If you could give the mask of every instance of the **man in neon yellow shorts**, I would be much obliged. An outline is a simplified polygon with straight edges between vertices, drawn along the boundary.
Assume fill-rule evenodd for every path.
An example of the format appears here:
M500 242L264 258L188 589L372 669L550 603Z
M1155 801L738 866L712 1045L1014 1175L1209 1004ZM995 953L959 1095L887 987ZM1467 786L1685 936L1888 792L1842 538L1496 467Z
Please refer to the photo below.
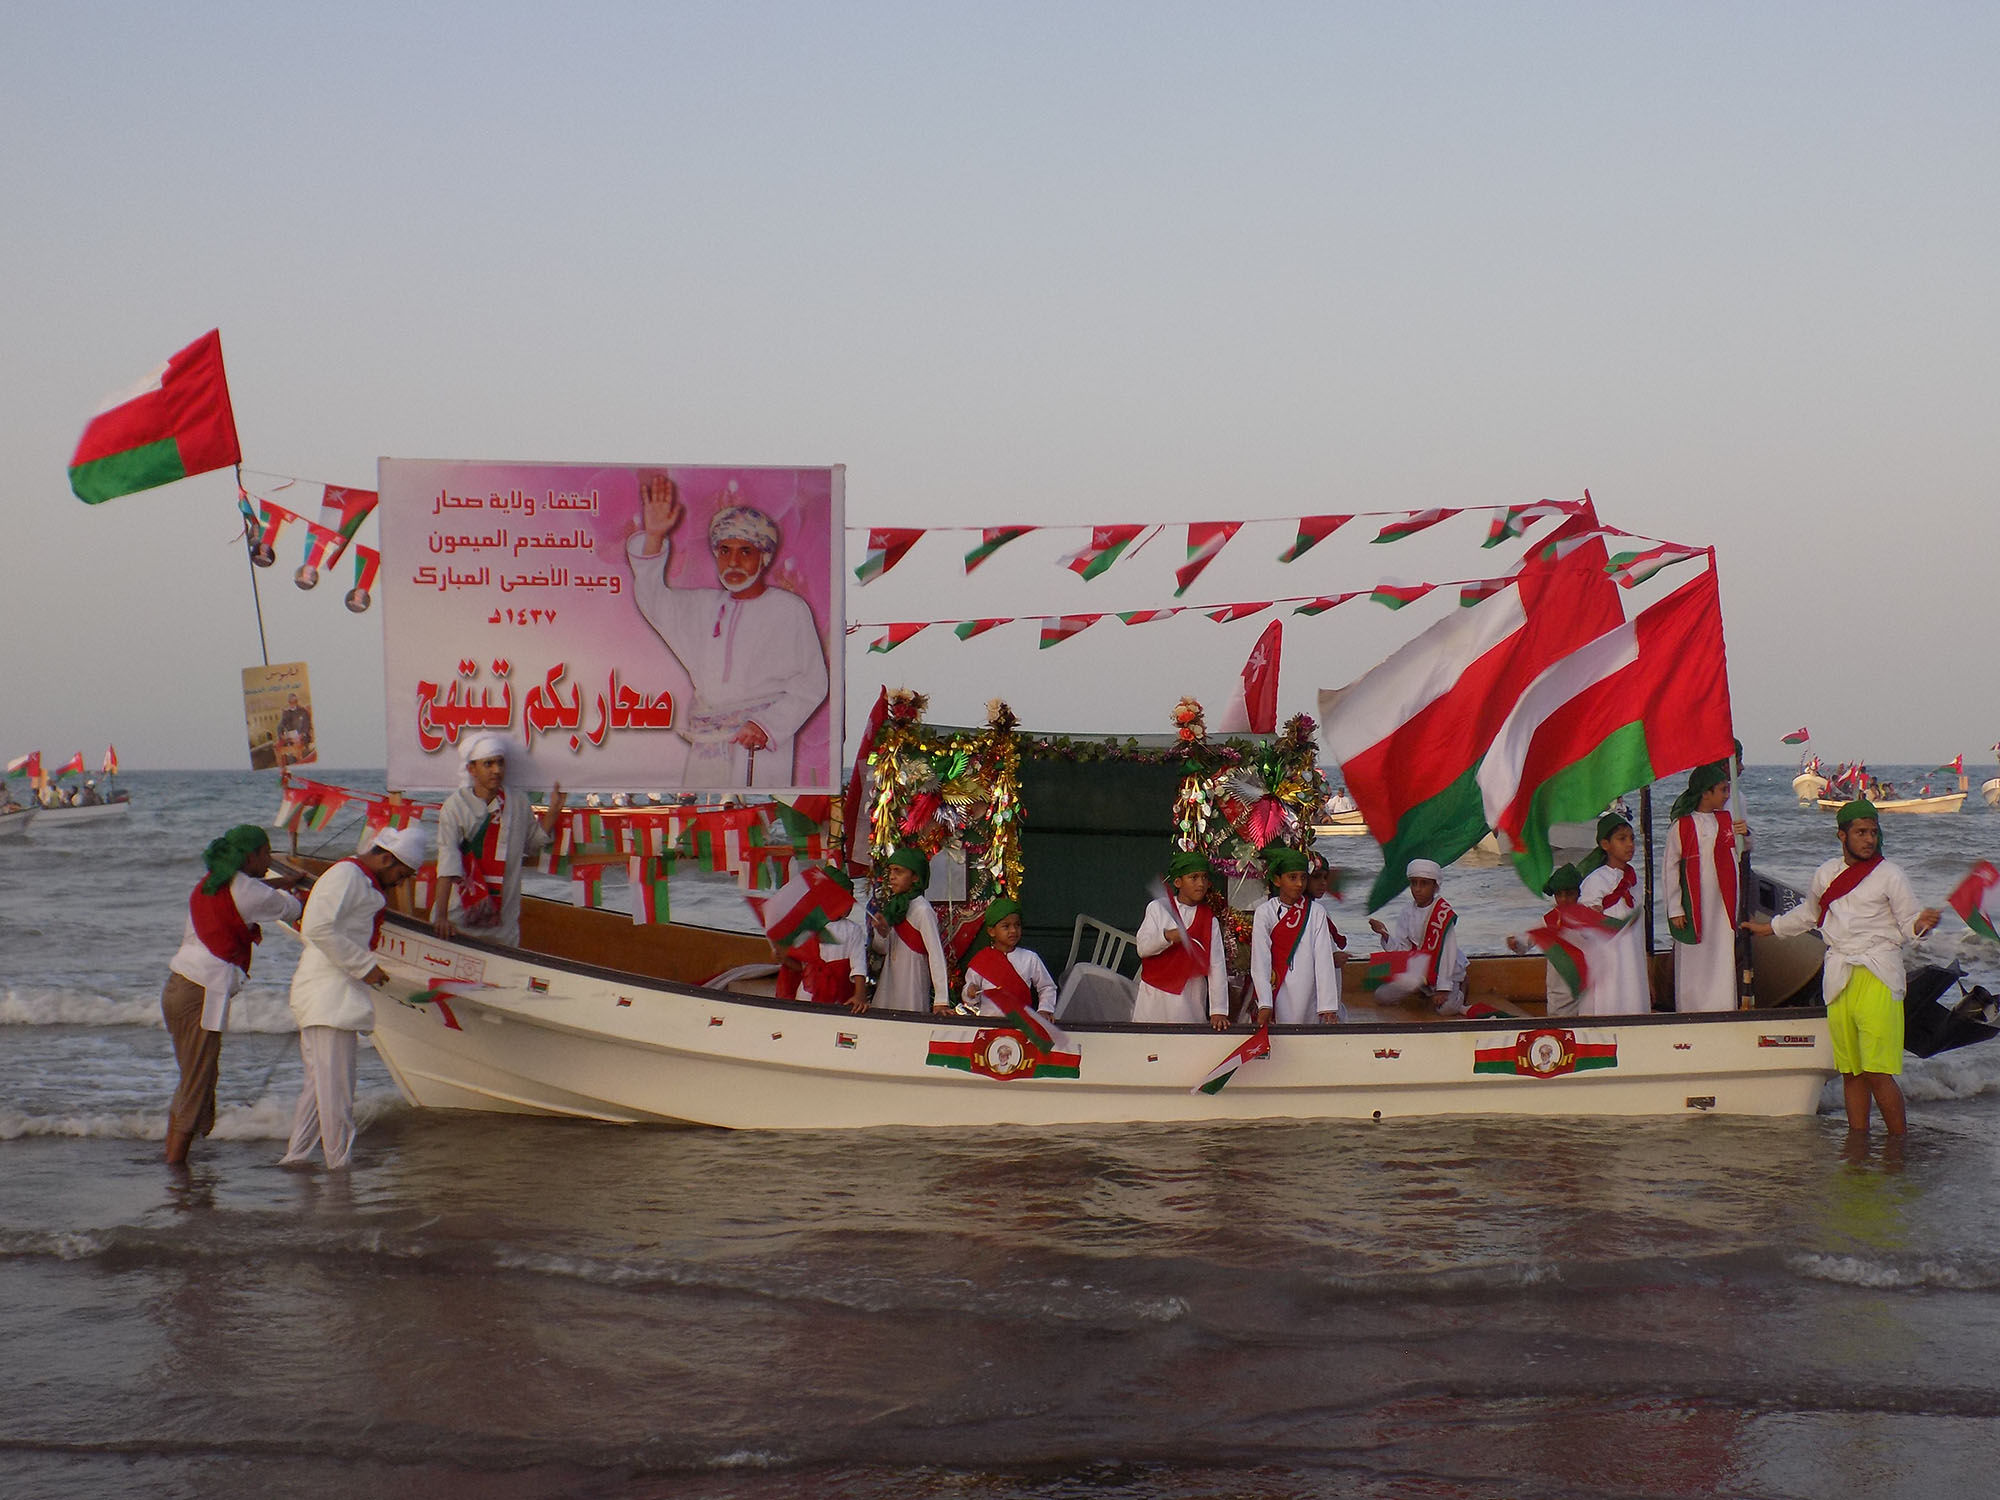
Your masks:
M1841 1075L1850 1133L1865 1134L1869 1126L1871 1100L1879 1106L1891 1137L1906 1132L1905 1106L1896 1078L1902 1070L1905 980L1902 946L1934 929L1942 914L1935 908L1920 909L1902 868L1882 857L1878 813L1871 801L1858 800L1844 804L1837 816L1837 832L1844 853L1816 870L1806 900L1771 921L1744 924L1755 934L1789 937L1817 928L1826 944L1823 978L1836 1066Z

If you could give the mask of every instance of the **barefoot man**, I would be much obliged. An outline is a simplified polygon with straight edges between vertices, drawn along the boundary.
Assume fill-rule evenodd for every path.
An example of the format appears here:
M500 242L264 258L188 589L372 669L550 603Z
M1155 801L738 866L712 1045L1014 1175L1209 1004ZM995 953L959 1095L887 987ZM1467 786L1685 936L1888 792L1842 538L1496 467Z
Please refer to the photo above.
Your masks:
M1864 799L1847 802L1837 814L1837 832L1843 853L1815 871L1806 900L1770 921L1754 920L1745 924L1754 935L1790 937L1817 928L1826 944L1823 979L1836 1066L1840 1073L1850 1134L1865 1135L1869 1127L1871 1102L1880 1106L1888 1135L1899 1136L1906 1132L1906 1112L1897 1077L1902 1070L1906 976L1901 952L1905 944L1930 932L1941 920L1938 908L1920 908L1902 869L1883 857L1876 806Z

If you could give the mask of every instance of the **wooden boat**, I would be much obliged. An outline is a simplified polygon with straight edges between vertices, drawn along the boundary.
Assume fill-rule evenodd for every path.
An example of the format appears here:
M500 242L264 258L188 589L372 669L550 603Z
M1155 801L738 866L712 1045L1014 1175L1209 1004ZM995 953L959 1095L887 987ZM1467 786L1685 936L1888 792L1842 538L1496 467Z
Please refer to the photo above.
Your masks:
M34 806L10 806L0 810L0 837L16 837L25 835L34 819L42 810Z
M1879 813L1945 814L1959 812L1967 796L1966 792L1952 792L1925 797L1909 797L1875 801L1874 805ZM1845 805L1845 799L1820 797L1816 805L1823 810L1836 810Z
M1986 781L1982 784L1981 793L1985 802L1989 807L2000 808L2000 776Z
M1542 1015L1543 961L1535 956L1473 959L1467 996L1500 1012L1486 1019L1423 1019L1356 1006L1342 1027L1273 1027L1271 1056L1248 1064L1216 1095L1192 1091L1247 1033L1133 1024L1071 1024L1074 1052L1045 1065L999 1020L848 1011L772 998L768 979L715 980L771 958L761 936L680 925L635 927L625 915L528 897L523 899L523 949L504 949L465 939L440 940L413 914L392 911L377 948L391 981L378 998L374 1045L404 1096L419 1106L758 1129L1028 1125L1240 1119L1370 1119L1476 1113L1558 1115L1813 1114L1833 1067L1825 1011L1816 1005L1689 1016L1548 1019ZM1655 993L1671 992L1670 957L1654 956ZM1810 936L1812 985L1817 983L1818 940Z
M37 808L38 826L45 830L103 821L126 816L130 810L130 799L122 796L116 800L109 800L95 804Z
M1362 814L1358 808L1327 814L1324 819L1311 825L1311 833L1316 838L1353 836L1367 836L1369 832Z

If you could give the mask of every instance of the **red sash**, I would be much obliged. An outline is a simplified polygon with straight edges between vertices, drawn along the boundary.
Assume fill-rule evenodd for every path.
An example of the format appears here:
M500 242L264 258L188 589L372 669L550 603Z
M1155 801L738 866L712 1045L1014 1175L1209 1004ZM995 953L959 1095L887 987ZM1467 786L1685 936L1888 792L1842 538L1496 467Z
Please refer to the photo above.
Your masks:
M199 882L189 898L190 917L196 936L216 958L241 970L247 975L250 969L254 944L262 942L260 926L246 923L235 904L229 884L213 894L204 893Z
M1008 956L996 948L990 946L983 949L968 962L967 970L981 979L986 991L1004 1012L1034 1009L1035 996L1027 981L1013 966Z
M925 954L928 950L922 933L906 916L904 920L894 926L892 930L910 950L919 954Z
M1274 998L1285 982L1291 962L1304 931L1309 903L1302 901L1293 905L1282 905L1271 932L1272 971L1271 986Z
M1171 993L1179 994L1190 980L1207 977L1210 967L1210 948L1214 918L1212 909L1204 904L1195 908L1195 914L1187 929L1188 943L1176 942L1162 952L1141 959L1140 978L1147 986Z
M1694 818L1692 813L1677 820L1676 831L1682 852L1679 864L1679 876L1688 923L1695 943L1701 942L1702 877L1698 857L1698 838ZM1718 890L1733 931L1738 908L1738 868L1734 853L1735 835L1732 816L1726 810L1712 814L1717 820L1717 831L1713 855Z
M1423 937L1416 951L1428 954L1425 983L1435 987L1437 980L1437 967L1445 934L1456 921L1455 911L1441 897L1435 899Z
M1882 863L1883 857L1879 854L1870 860L1848 864L1830 883L1820 900L1820 916L1814 927L1821 927L1834 903L1847 895Z
M379 942L386 914L386 892L376 874L356 858L348 858L337 863L349 864L360 870L377 892L383 895L385 905L376 911L373 918L369 945L372 950Z
M1612 906L1622 904L1637 909L1633 899L1637 884L1637 873L1635 867L1629 864L1621 872L1618 886L1605 896L1599 904L1599 909L1607 913Z

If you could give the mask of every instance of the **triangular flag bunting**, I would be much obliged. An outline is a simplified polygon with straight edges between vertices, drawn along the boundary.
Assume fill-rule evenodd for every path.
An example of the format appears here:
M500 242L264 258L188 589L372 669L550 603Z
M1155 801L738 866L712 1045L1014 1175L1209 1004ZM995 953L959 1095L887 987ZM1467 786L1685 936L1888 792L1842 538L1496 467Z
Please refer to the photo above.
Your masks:
M1397 611L1434 590L1435 585L1424 582L1409 582L1394 580L1384 580L1376 585L1370 596L1371 600Z
M1459 600L1461 607L1470 607L1500 592L1509 586L1514 580L1509 578L1465 582L1460 585Z
M1187 562L1176 571L1177 587L1174 596L1181 597L1242 526L1240 521L1190 523L1188 527Z
M855 570L856 577L864 585L892 569L926 533L922 528L871 528L868 533L867 548L863 561Z
M1510 539L1523 535L1528 527L1543 519L1577 514L1581 502L1571 501L1546 501L1507 507L1503 515L1495 517L1490 524L1488 536L1482 544L1482 548L1492 548Z
M1087 581L1099 576L1116 562L1130 544L1147 529L1144 525L1094 526L1089 544L1066 561L1065 566Z
M1172 617L1182 612L1177 606L1159 609L1119 612L1117 616L1123 623L1130 625L1152 622Z
M1416 534L1460 513L1457 509L1434 508L1410 513L1385 525L1373 540L1374 544L1392 542Z
M1068 639L1102 618L1102 614L1086 614L1042 618L1038 649L1046 649Z
M990 618L964 621L958 623L954 628L954 634L961 640L971 639L1001 625L1012 623L1012 618Z
M927 622L904 622L888 624L883 635L870 643L868 650L872 653L886 653L906 642L927 627Z
M1320 596L1298 606L1292 611L1296 616L1317 616L1361 595L1361 591L1353 591L1330 596Z
M1282 563L1292 562L1351 520L1351 515L1325 515L1300 518L1294 543L1277 559Z
M1643 551L1619 553L1610 559L1605 571L1623 587L1629 589L1648 580L1667 567L1704 557L1707 551L1666 544Z
M1218 609L1207 612L1209 618L1219 623L1230 623L1257 615L1271 608L1272 601L1231 604Z
M964 559L964 571L969 574L1004 545L1035 530L1034 526L983 527L980 542L966 553Z

